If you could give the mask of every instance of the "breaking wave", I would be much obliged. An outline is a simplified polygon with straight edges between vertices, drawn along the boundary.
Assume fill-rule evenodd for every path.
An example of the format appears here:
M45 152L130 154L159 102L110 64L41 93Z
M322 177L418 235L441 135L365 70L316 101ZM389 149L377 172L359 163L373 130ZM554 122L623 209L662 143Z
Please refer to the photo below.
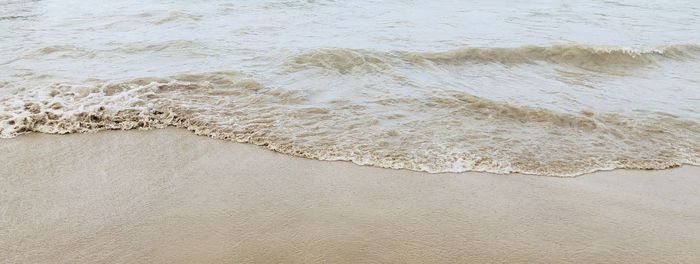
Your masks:
M515 172L556 176L573 176L588 172L618 168L659 169L688 164L700 165L700 123L668 115L650 114L642 116L628 116L587 111L575 114L522 106L491 100L460 91L446 90L436 91L425 97L396 96L392 98L376 98L359 103L348 100L337 99L321 103L309 101L314 91L294 90L268 87L240 72L224 71L156 78L141 78L116 82L101 81L88 85L57 83L46 89L27 89L0 101L0 137L7 138L31 132L55 133L59 134L89 132L110 129L147 129L171 126L183 128L215 138L256 144L281 153L322 160L344 160L363 165L436 172L484 171L498 173ZM524 48L515 50L483 49L421 55L422 59L440 63L447 61L523 62L538 59L550 61L576 61L552 48ZM694 47L630 54L617 50L593 61L613 60L627 63L643 63L653 56L675 57ZM344 51L320 56L325 58L338 56L377 65L380 59L371 54ZM314 64L346 70L351 63ZM514 59L499 59L502 53L528 54ZM293 63L316 63L319 58L311 60ZM584 49L580 52L603 52Z

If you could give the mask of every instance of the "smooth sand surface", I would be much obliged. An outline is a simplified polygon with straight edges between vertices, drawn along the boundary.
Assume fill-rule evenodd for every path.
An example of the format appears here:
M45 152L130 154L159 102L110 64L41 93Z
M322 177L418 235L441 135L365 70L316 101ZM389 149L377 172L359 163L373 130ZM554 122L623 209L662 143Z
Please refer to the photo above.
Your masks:
M93 134L67 135L34 134L0 141L0 263L349 263L431 263L532 262L551 263L638 262L700 263L700 168L690 166L664 171L616 171L591 174L571 179L517 175L497 175L481 173L431 174L359 166L344 162L326 162L290 157L250 145L233 143L197 136L185 130L166 129L153 131L112 131Z

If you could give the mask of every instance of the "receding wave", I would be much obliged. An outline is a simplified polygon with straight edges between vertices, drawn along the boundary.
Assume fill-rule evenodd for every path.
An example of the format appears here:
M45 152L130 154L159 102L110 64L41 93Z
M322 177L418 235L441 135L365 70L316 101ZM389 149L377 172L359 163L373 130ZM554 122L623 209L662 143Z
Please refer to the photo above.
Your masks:
M76 58L89 57L87 58L95 57L95 53L87 49L78 46L72 45L51 45L39 49L27 55L37 57L47 55L54 55L58 57L67 58Z
M99 82L93 85L56 84L46 89L26 89L9 98L0 100L0 137L7 138L30 132L57 133L75 133L114 129L145 129L175 126L220 139L256 144L283 153L322 160L345 160L364 165L435 172L484 171L498 173L514 172L558 176L572 176L592 171L618 168L659 169L688 164L700 164L700 123L668 115L650 113L643 116L628 116L587 111L575 114L509 104L451 90L435 91L424 97L397 96L356 102L349 100L337 99L322 103L311 101L314 91L290 90L266 86L242 73L230 71L180 75L158 78L141 78L116 82ZM363 61L371 61L375 57L365 57Z
M344 74L354 71L367 72L381 72L393 66L405 65L424 66L428 64L437 65L453 65L471 63L496 63L506 65L512 65L546 63L575 67L596 72L606 72L637 68L652 65L658 61L666 59L675 60L681 60L694 59L700 56L700 45L671 45L652 48L637 48L579 45L531 46L512 48L466 47L444 52L409 52L401 51L383 52L367 50L347 49L342 48L317 50L297 56L290 61L293 69L310 66L334 70Z
M122 56L125 54L131 54L146 53L161 54L171 56L182 56L197 57L206 56L208 48L202 44L194 41L178 40L172 41L154 42L149 43L141 42L113 42L107 43L114 48L96 49L90 49L74 45L51 45L36 50L28 54L24 55L24 58L46 58L46 56L52 56L60 58L80 59L100 57L107 57Z

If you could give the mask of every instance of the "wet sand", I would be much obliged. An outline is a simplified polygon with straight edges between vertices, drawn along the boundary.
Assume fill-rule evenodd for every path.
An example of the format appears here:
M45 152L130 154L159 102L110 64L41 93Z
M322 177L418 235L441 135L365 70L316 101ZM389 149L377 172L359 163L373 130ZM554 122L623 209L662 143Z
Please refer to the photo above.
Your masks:
M483 173L433 174L358 166L347 162L324 162L287 156L250 145L227 142L194 135L184 130L165 129L152 131L113 131L90 134L60 135L33 134L0 141L0 263L13 263L369 263L538 262L542 263L655 262L691 263L700 261L700 168L691 166L661 171L637 171L623 170L595 173L569 179L519 175L499 175Z

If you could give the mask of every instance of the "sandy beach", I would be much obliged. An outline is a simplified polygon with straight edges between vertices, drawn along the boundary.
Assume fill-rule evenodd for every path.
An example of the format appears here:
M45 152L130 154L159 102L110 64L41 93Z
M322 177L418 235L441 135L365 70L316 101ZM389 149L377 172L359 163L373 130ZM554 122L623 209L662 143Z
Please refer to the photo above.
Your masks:
M226 0L194 1L9 0L0 5L0 264L188 263L700 263L700 33L700 1L371 1Z
M560 178L522 175L500 175L483 173L433 174L359 166L346 162L325 162L285 156L253 145L234 143L198 136L180 128L148 131L112 131L89 134L56 135L32 134L0 141L0 263L426 263L478 263L482 262L583 263L617 262L656 263L692 263L700 260L700 168L691 166L659 171L614 171L589 174L576 178Z

